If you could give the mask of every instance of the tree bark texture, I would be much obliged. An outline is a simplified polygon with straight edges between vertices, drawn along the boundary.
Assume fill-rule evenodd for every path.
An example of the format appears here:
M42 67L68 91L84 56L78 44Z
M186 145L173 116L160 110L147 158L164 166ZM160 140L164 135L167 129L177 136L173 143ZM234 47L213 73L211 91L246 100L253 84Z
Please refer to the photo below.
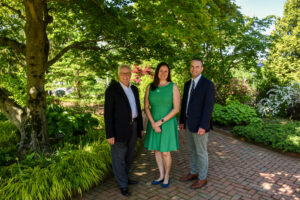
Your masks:
M30 134L32 148L35 152L39 152L42 150L48 151L48 136L47 131L46 108L46 93L44 88L45 84L45 73L49 50L49 42L46 34L47 18L48 17L47 10L47 4L46 0L24 0L24 2L26 17L25 31L26 37L26 50L27 86L27 102L26 109L27 119L25 125L25 132Z

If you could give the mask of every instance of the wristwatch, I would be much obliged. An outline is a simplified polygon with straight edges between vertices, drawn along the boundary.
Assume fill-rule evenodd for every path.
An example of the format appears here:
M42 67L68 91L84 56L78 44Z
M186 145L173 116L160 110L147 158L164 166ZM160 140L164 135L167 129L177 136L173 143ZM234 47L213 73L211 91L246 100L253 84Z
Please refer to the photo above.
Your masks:
M163 117L161 120L162 123L165 123L163 122L165 121Z

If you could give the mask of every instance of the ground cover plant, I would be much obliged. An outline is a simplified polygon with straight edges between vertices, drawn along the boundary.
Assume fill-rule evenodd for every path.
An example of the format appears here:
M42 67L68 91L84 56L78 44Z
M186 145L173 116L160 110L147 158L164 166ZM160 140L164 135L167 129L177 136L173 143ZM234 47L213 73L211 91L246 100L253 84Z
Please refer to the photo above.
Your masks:
M219 104L215 104L212 116L212 118L215 123L216 124L224 126L233 125L244 125L248 124L252 121L254 121L259 120L257 115L256 110L248 105L243 104L237 101L231 101L226 105L224 106Z
M0 173L0 199L61 199L65 199L70 196L75 192L80 194L102 180L111 168L110 147L105 138L104 123L103 116L99 116L95 117L88 113L77 113L73 110L64 108L56 104L48 106L47 112L49 131L49 136L51 138L51 154L44 154L28 153L24 158L20 159L16 157L17 145L19 141L17 128L10 121L0 121L0 131L5 131L5 134L0 135L1 158L0 161L1 166Z
M264 144L270 146L275 149L279 149L285 151L289 151L293 152L300 153L300 121L294 121L282 120L276 119L278 120L268 120L257 122L253 122L246 126L236 126L233 128L233 132L236 136L243 137L251 141Z

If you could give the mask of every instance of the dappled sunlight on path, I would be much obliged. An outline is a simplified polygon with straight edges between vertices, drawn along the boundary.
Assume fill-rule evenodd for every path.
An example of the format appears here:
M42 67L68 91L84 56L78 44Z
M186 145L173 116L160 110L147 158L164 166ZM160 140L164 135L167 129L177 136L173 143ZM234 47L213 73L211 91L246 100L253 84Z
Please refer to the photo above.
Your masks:
M150 182L158 177L158 171L154 157L154 153L146 150L142 147L134 162L132 170L132 178L139 181L139 185L129 186L132 194L129 198L123 197L120 193L112 174L104 183L87 192L81 197L75 197L74 200L83 199L89 200L118 199L136 199L140 200L145 199L157 200L166 199L185 199L183 200L213 199L300 199L300 159L288 156L262 148L216 132L211 132L208 145L209 157L208 184L203 189L193 190L189 188L192 182L184 183L180 182L179 178L189 172L189 156L186 145L184 134L180 134L180 149L176 152L172 152L173 164L171 174L171 183L169 188L163 189L158 185L153 187Z

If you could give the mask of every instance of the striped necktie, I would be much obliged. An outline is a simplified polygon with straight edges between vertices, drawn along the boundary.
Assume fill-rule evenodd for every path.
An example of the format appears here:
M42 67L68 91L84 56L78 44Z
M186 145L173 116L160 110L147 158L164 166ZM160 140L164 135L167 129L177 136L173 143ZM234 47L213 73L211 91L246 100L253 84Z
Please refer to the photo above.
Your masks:
M194 95L195 91L195 82L196 81L192 80L192 87L190 93L190 98Z
M195 84L194 85L194 80L192 80L192 88L191 88L188 100L188 102L186 110L186 114L187 114L190 101L195 92L194 86Z

